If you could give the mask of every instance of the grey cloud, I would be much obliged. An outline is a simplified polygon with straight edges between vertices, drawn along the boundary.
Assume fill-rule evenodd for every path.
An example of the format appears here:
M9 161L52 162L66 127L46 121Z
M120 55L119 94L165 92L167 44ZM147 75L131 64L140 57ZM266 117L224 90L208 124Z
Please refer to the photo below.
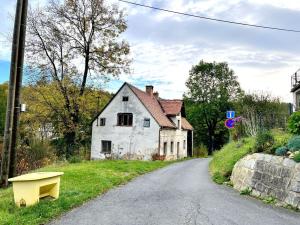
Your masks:
M220 23L185 17L182 18L182 21L175 20L169 17L165 18L160 21L154 19L156 13L150 10L148 14L137 14L129 17L129 27L126 36L135 41L142 40L147 40L160 43L165 45L174 44L192 44L196 46L214 46L214 48L226 48L232 46L244 46L255 50L274 51L287 52L297 54L300 50L299 40L300 34L259 29ZM252 14L259 21L268 25L279 25L277 26L296 28L291 26L296 21L300 21L300 12L287 9L281 9L271 6L252 6L246 3L235 6L230 10L216 15L220 18L225 18L225 16L232 18L236 18L237 11L240 10L245 16L248 9L248 14ZM278 20L278 23L273 22Z

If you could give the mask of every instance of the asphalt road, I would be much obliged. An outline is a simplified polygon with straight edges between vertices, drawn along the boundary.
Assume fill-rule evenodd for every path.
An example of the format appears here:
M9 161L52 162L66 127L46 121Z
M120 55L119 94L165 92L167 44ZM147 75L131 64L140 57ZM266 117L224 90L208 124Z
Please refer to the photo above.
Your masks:
M210 179L208 172L209 159L196 159L173 164L167 167L138 178L126 185L112 190L105 194L66 214L51 224L60 225L213 225L300 225L300 214L292 211L267 205L257 200L247 196L242 196L236 191L228 187L214 184Z

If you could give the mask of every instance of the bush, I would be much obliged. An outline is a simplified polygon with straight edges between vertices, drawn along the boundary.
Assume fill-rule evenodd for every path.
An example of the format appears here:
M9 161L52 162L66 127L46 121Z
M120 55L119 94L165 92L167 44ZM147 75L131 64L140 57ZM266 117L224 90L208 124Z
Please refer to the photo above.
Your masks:
M219 172L217 172L213 174L212 178L215 183L219 184L223 184L225 182L229 181L229 177L224 176Z
M195 148L193 154L195 157L201 157L205 158L208 157L208 151L207 147L203 144L201 143L199 147Z
M268 131L262 131L258 132L257 136L256 137L255 143L254 152L261 152L272 153L273 146L275 142L274 138L271 132L267 130Z
M300 112L298 111L299 112L295 112L289 117L288 124L288 130L293 134L299 135L300 133Z
M282 147L280 147L276 149L275 154L278 156L285 156L287 154L288 150L288 148L284 146Z
M68 160L69 163L80 163L82 161L80 156L74 155L75 156L71 156Z
M300 162L300 153L298 153L294 155L293 160L298 163Z
M296 152L294 151L300 150L300 136L295 136L291 138L288 142L287 147L291 152Z
M52 163L57 159L54 148L46 141L34 140L29 143L29 145L24 144L18 147L17 152L16 173L19 174L23 174L28 172L28 171L43 167Z

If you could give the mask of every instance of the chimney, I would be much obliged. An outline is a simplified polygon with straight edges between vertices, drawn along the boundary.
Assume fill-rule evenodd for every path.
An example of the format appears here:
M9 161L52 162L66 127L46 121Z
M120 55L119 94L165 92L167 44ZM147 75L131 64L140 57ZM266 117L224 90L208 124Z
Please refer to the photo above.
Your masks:
M154 92L153 94L156 99L159 99L159 93L158 92Z
M153 97L153 88L155 88L151 85L147 85L146 88L146 93L152 97Z

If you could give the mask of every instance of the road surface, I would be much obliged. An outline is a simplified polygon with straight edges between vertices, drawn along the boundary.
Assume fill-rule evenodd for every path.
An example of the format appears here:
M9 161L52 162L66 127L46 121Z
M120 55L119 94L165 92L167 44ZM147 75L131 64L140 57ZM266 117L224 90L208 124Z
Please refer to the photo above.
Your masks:
M75 209L50 224L55 225L165 225L300 225L300 214L292 211L267 205L257 200L247 196L242 196L236 191L229 187L217 185L211 181L208 171L208 167L209 159L194 159L174 164L138 178L128 184L112 190L105 194Z

